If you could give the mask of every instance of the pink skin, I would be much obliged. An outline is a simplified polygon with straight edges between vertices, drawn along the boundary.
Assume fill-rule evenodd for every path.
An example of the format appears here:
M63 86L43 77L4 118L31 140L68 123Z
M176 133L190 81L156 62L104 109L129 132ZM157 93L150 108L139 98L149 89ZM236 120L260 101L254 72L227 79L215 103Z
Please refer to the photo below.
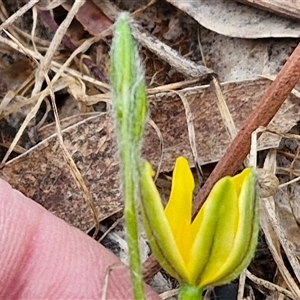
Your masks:
M70 226L50 213L42 207L19 192L11 188L9 184L1 180L0 182L0 299L115 299L133 299L128 269L112 254L106 249L79 230ZM146 286L147 299L161 299L150 288ZM105 275L110 266L110 276ZM105 289L105 278L109 280Z

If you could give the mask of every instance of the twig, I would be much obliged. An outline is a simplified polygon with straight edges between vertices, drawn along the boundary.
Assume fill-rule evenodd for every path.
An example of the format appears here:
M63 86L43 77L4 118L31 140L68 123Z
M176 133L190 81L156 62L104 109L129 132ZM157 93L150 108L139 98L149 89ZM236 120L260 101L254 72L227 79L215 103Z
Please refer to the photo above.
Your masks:
M299 79L300 77L300 44L299 44L286 63L274 81L267 90L261 100L245 122L245 124L239 132L228 148L225 154L219 162L202 188L194 199L194 215L197 213L206 199L211 189L217 180L227 175L233 175L238 169L243 162L250 150L252 132L260 126L267 126ZM152 254L143 264L143 271L144 279L147 283L160 269L160 267Z
M190 78L200 78L204 81L208 81L211 79L211 75L215 74L213 70L204 66L198 64L184 57L179 53L175 50L167 45L151 34L136 22L131 21L131 26L133 35L138 42L140 44L176 69L179 72ZM102 0L99 6L105 15L108 16L111 20L115 20L118 15L121 11L114 5L110 1L106 0Z
M197 195L194 200L194 215L197 213L207 197L211 189L219 179L227 175L234 175L243 162L250 150L251 138L251 133L260 126L267 126L298 81L300 77L300 43L298 45L281 70L276 78L266 91L259 103L246 120L245 123L237 135L228 148L226 152L212 172L206 182Z
M133 34L134 36L140 44L165 61L173 67L179 72L190 78L200 78L204 81L208 81L211 79L211 75L215 74L213 70L204 66L198 64L182 56L175 50L159 40L159 39L149 33L136 23L133 23L132 26Z

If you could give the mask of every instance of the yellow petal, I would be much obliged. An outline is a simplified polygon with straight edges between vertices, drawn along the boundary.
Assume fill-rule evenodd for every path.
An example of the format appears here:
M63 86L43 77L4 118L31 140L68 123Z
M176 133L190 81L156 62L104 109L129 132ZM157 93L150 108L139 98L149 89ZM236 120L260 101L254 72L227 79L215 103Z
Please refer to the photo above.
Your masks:
M187 262L189 258L189 254L191 247L191 241L189 236L192 214L192 207L193 191L195 186L194 179L192 174L187 160L182 157L178 157L176 161L175 167L173 172L172 181L172 187L169 201L165 209L165 214L168 221L178 248L185 262Z
M201 287L206 287L210 285L218 285L227 283L237 277L250 262L256 246L258 230L258 213L255 188L255 175L253 169L245 169L242 173L232 178L227 176L228 185L220 185L218 193L213 196L220 199L218 214L218 221L215 228L214 237L211 247L211 253L203 271L199 279Z
M141 170L142 199L141 206L143 220L149 243L156 258L162 267L172 276L180 281L186 281L187 275L186 267L176 243L170 226L165 214L161 199L151 176L153 172L151 165L146 161Z
M215 263L214 272L225 262L227 256L231 251L234 241L237 225L237 219L236 209L233 209L237 199L230 199L234 194L234 190L231 181L233 180L229 177L224 177L216 183L206 201L192 224L191 233L194 240L188 265L188 271L191 277L190 276L191 283L196 284L204 277L203 273L211 262ZM217 246L222 251L218 253L219 257L216 259L214 256L214 252ZM234 201L223 201L229 199ZM227 221L229 218L230 222Z
M257 242L259 227L259 222L258 215L259 211L258 206L258 199L256 193L256 175L253 169L247 168L240 174L234 177L233 179L238 184L242 179L243 181L239 197L238 205L239 211L239 220L238 229L234 244L230 256L228 256L227 260L216 275L215 273L214 284L219 285L227 283L236 278L249 264L254 254Z

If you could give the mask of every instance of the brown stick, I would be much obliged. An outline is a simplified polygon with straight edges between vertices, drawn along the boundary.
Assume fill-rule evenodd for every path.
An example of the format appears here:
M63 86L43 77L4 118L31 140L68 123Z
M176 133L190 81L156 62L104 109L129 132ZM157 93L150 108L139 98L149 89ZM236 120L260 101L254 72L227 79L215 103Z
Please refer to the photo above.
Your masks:
M215 183L221 178L227 175L234 175L243 162L250 150L251 138L251 134L260 126L267 126L298 81L300 77L300 43L298 45L281 70L276 78L266 91L258 104L247 119L238 134L232 142L224 155L218 163L197 195L194 200L194 215L198 212Z
M236 137L228 148L226 152L215 168L202 188L195 198L194 201L194 215L197 213L207 197L214 184L221 178L227 175L234 175L246 157L250 150L251 133L260 126L267 126L298 81L300 77L300 44L299 44L283 67L274 81L267 90L257 106L250 115ZM159 269L159 265L152 254L143 264L144 269L143 273L145 281L149 282Z

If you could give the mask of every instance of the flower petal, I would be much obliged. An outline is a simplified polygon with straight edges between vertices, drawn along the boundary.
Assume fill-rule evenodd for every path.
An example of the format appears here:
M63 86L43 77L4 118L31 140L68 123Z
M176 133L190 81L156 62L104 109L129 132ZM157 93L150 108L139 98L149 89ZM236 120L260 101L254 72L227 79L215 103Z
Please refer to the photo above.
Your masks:
M232 203L236 203L237 198L235 199L231 199L235 192L232 185L230 177L225 177L218 181L213 188L203 206L193 222L191 232L194 242L191 246L191 251L190 260L188 264L188 271L190 275L190 283L197 284L204 278L203 273L211 262L216 263L213 265L215 273L222 264L223 264L233 245L237 224L236 219L237 215ZM215 251L219 256L217 259L213 256ZM230 213L230 218L231 222L227 222L227 217ZM226 201L229 199L234 201Z
M192 212L192 207L193 191L195 186L194 179L192 174L187 160L183 157L178 157L176 161L175 166L173 173L172 180L172 187L170 196L169 200L165 209L165 214L168 221L178 248L185 262L189 260L189 255L191 247L191 241L189 233L191 224Z
M149 243L156 258L162 267L173 277L180 281L185 281L187 277L187 272L186 267L178 248L168 221L165 214L161 199L151 175L152 175L153 171L149 163L145 162L144 166L141 169L141 174L142 196L141 206L143 221L148 238Z
M249 264L254 254L257 243L259 228L259 219L258 198L256 192L256 175L254 170L250 168L247 168L240 174L232 178L237 186L241 180L243 180L238 201L239 219L238 229L234 245L231 252L223 266L215 276L214 281L214 285L219 285L227 283L236 278Z
M218 285L227 283L237 277L250 262L256 246L258 231L258 212L255 187L256 183L255 175L253 169L245 169L242 173L234 177L226 177L219 181L215 186L218 191L211 196L215 199L219 199L218 204L219 208L215 217L218 218L211 247L209 258L199 278L199 285L203 288L212 285ZM228 180L226 185L223 180Z

